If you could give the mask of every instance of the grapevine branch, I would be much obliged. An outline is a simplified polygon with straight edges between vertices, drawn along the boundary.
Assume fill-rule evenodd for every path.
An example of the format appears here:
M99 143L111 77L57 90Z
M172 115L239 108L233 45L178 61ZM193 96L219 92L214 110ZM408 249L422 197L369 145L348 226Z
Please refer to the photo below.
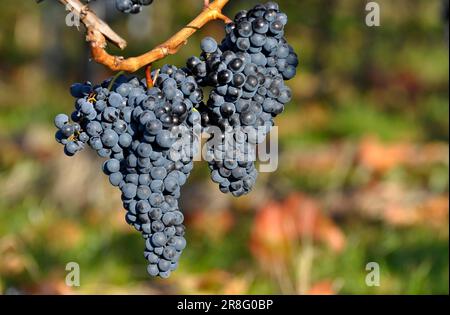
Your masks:
M167 56L178 52L181 47L186 44L189 37L209 22L215 20L221 20L228 24L232 21L222 13L222 9L231 0L215 0L213 3L208 0L204 0L204 7L201 13L195 19L165 42L159 45L153 49L139 56L127 58L111 55L106 51L107 39L123 50L127 43L111 30L111 28L78 0L58 0L64 4L69 4L68 8L75 13L80 15L81 21L87 28L87 35L86 39L90 44L92 56L95 61L106 66L113 71L119 71L134 72L159 60Z
M94 29L101 34L105 38L106 38L121 49L123 49L127 46L127 42L121 37L113 31L109 25L98 17L94 12L89 9L89 7L78 0L59 0L60 3L64 5L69 10L77 16L80 17L80 21L84 24L87 29Z

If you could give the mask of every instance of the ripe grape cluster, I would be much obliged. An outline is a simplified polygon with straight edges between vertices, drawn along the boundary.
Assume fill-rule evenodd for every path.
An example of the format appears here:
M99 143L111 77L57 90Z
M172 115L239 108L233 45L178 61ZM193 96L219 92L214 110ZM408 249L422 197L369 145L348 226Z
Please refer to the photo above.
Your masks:
M166 278L177 268L178 260L186 245L184 219L178 203L181 188L186 182L193 168L193 160L201 132L206 132L209 136L205 150L212 180L219 185L220 191L238 197L250 192L255 185L258 174L255 163L257 145L262 143L274 125L274 118L284 111L285 106L291 99L291 91L284 82L295 77L298 64L297 56L284 37L284 30L288 18L274 1L237 14L232 23L226 25L226 35L219 45L211 36L201 40L201 56L188 58L185 68L179 69L175 66L167 65L152 73L154 87L148 87L146 81L135 77L117 76L95 86L89 82L73 84L70 92L75 99L75 109L71 115L60 114L55 117L56 140L64 146L64 152L71 157L89 145L101 157L106 159L103 165L103 171L109 178L110 183L121 190L123 205L127 212L125 217L127 222L142 234L145 241L144 255L149 263L147 270L150 275ZM116 0L117 9L127 13L137 13L143 5L150 5L152 0ZM210 88L207 104L203 102L203 88Z
M124 13L131 14L136 14L141 12L143 6L147 6L152 4L154 0L115 0L115 5L117 9L118 10Z
M74 84L71 89L72 95L76 98L75 109L70 118L66 115L60 113L55 119L57 141L64 145L64 152L71 157L88 145L102 157L107 159L103 165L103 172L109 176L110 183L121 190L123 205L127 211L126 221L142 234L146 241L145 256L149 262L148 271L153 276L169 277L171 271L176 269L179 257L186 244L184 237L183 215L179 208L178 201L181 188L185 183L193 167L193 158L196 139L193 130L193 126L200 123L200 114L192 108L202 100L202 92L198 87L193 77L188 77L184 71L173 66L163 66L153 88L147 89L145 81L121 76L113 81L109 80L98 86L94 86L90 83Z
M284 29L288 20L286 14L280 11L278 4L271 2L264 5L258 5L248 11L242 11L237 14L233 23L226 25L226 36L220 45L211 37L204 38L201 44L202 53L200 57L191 57L187 62L187 67L200 85L212 87L207 104L201 109L204 126L218 126L226 133L233 133L234 145L227 149L227 142L224 136L220 139L215 136L209 141L214 142L214 157L209 162L212 180L219 184L221 192L230 192L235 196L240 196L249 192L255 183L257 174L253 160L248 157L254 156L256 144L262 143L274 124L273 119L284 110L285 105L291 100L291 90L283 82L295 77L299 59L284 37ZM241 155L248 156L242 161ZM221 152L217 155L217 147ZM218 140L223 141L217 145Z

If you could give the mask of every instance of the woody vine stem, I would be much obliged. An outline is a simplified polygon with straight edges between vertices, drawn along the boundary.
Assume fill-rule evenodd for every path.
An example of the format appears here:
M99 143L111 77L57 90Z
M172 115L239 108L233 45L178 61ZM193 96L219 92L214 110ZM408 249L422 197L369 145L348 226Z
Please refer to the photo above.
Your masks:
M166 41L147 52L139 56L126 58L109 54L106 50L108 41L120 48L123 49L127 46L127 42L113 31L109 25L98 17L89 7L78 0L59 0L60 3L65 5L72 13L80 17L80 21L85 25L87 32L86 40L90 45L91 53L94 61L107 67L113 71L118 71L135 72L143 67L147 67L146 72L148 86L151 86L152 80L149 75L151 64L168 56L177 53L182 46L186 44L188 39L198 30L205 26L209 22L215 20L221 20L226 23L232 22L229 18L222 13L223 7L231 0L216 0L212 2L209 0L204 0L204 7L201 13L185 27L178 32Z

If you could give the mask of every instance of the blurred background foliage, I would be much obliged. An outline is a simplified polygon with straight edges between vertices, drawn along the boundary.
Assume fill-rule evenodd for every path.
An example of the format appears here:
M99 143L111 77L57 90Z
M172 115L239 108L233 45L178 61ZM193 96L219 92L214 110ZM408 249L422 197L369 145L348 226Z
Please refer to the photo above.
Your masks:
M3 0L1 5L0 20L0 292L8 294L23 293L79 294L100 293L175 294L180 293L271 294L424 294L449 292L448 202L449 196L449 95L448 22L443 21L448 14L439 0L379 0L381 11L381 27L370 28L365 25L365 0L278 0L290 19L287 36L301 57L299 75L290 83L295 97L285 113L277 119L281 142L279 167L276 172L261 175L255 192L241 199L223 196L209 180L205 163L198 163L183 193L182 207L186 214L188 246L182 257L179 270L167 281L147 277L141 236L125 223L119 192L110 186L100 169L101 160L87 150L74 158L65 157L54 139L53 117L57 112L71 112L74 103L68 92L70 83L89 80L96 83L112 75L105 68L90 62L82 30L66 27L64 8L50 0L38 5L33 1ZM166 39L200 11L202 0L159 0L142 14L131 19L115 12L106 0L97 0L93 7L130 43L126 55L142 53ZM222 24L215 21L197 33L178 54L157 64L170 63L181 66L186 58L199 52L199 40L208 34L220 40L223 34ZM66 264L73 261L81 266L81 286L76 288L65 286ZM380 264L381 282L379 287L367 287L365 282L367 262L376 262ZM232 0L225 12L231 16L239 9L255 5L256 1Z

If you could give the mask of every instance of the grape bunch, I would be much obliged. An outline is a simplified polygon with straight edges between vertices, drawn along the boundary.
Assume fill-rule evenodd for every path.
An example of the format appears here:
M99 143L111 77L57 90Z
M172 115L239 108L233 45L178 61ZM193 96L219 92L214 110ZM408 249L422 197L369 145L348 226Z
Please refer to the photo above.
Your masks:
M220 44L210 37L204 38L201 43L201 54L188 59L184 68L167 65L152 73L154 87L148 87L146 80L120 75L94 86L91 82L73 84L70 92L75 99L75 109L71 115L60 114L55 117L56 140L64 146L64 152L71 157L89 145L101 157L106 159L102 168L112 185L120 189L127 223L140 232L145 240L144 255L149 264L147 270L150 275L166 278L177 268L179 258L186 245L184 217L178 202L181 188L186 182L193 168L193 161L202 131L209 135L205 150L212 181L218 184L221 191L237 197L247 194L254 188L258 174L255 163L257 147L263 142L274 125L274 118L284 111L285 105L291 101L292 93L285 83L296 75L298 57L284 37L284 29L288 19L275 2L269 2L237 14L232 23L225 25L226 35ZM117 9L127 13L137 13L143 5L150 5L152 0L116 0ZM207 102L203 103L203 91L206 87L210 90Z
M99 156L107 159L103 165L103 172L109 176L110 183L121 190L123 205L126 210L126 221L142 234L145 240L145 256L149 263L148 270L149 274L166 278L176 269L179 257L186 244L184 237L183 215L179 208L178 202L181 187L186 183L192 169L195 144L198 140L194 133L194 125L200 124L200 114L192 109L202 100L202 91L198 87L193 77L187 76L184 71L173 66L164 66L160 71L153 88L147 89L145 81L121 76L114 80L108 80L96 87L90 83L74 84L71 89L72 95L76 98L75 109L70 118L66 115L60 113L55 119L57 141L64 145L64 152L71 157L88 145L97 152Z
M188 59L187 68L201 86L212 87L207 104L198 109L202 112L202 121L205 127L212 126L219 126L224 133L232 133L235 145L224 151L227 143L224 136L220 139L215 136L210 141L214 141L214 148L209 164L212 180L219 184L220 190L225 193L231 192L235 197L247 194L255 184L257 173L253 160L248 159L242 160L242 156L254 156L255 147L263 141L274 125L273 119L284 110L285 106L292 98L292 92L283 81L292 79L296 74L299 58L284 37L284 29L287 22L287 15L281 11L276 3L270 2L264 5L258 5L248 11L242 11L237 14L233 22L225 26L226 36L220 45L211 37L207 37L202 40L200 57L195 56ZM240 144L246 144L249 150L242 149ZM222 143L216 144L221 139Z
M116 9L124 13L131 14L136 14L141 12L143 6L148 6L152 4L154 0L115 0L115 3Z

